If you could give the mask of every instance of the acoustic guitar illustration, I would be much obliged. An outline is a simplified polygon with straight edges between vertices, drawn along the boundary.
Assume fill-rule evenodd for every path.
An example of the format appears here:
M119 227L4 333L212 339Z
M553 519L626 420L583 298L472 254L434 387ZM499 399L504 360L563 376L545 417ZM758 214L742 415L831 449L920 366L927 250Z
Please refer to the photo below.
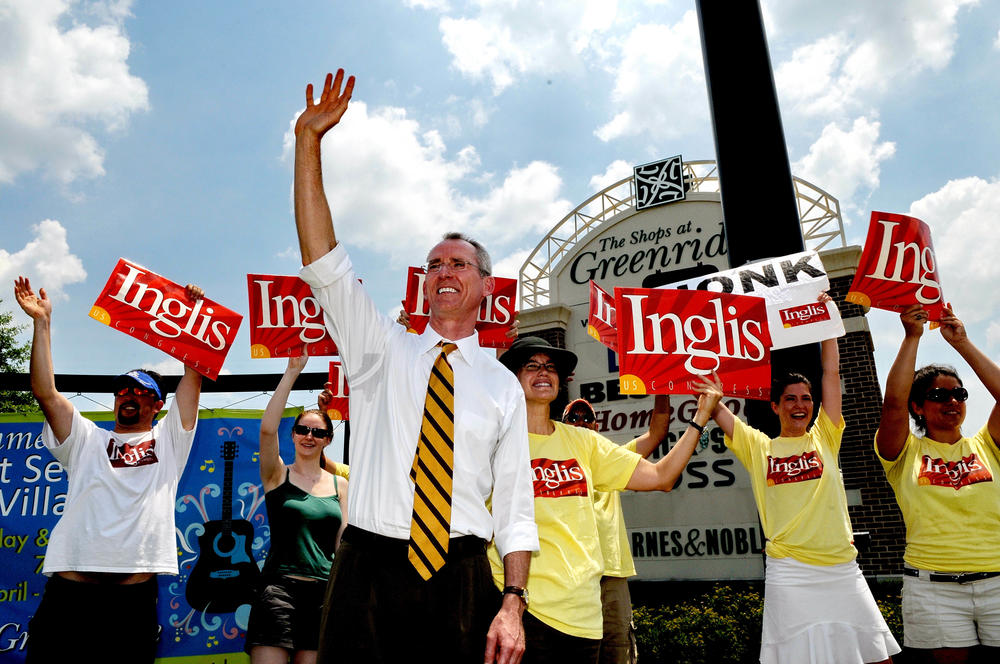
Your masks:
M186 585L185 595L190 607L209 613L227 613L235 611L239 606L252 602L260 574L258 566L253 560L251 547L254 537L253 525L247 520L232 520L232 485L233 462L237 453L236 441L225 441L222 447L222 456L225 463L222 509L222 519L206 521L204 533L199 536L199 557Z

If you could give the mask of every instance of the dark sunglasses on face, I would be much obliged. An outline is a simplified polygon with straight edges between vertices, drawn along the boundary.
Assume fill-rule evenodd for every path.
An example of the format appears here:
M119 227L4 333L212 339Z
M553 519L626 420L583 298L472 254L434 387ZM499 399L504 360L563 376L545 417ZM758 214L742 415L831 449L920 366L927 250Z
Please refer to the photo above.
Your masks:
M297 424L293 426L293 432L300 435L304 436L312 433L313 437L317 439L322 439L331 437L332 433L329 429L309 427L301 424Z
M129 387L124 387L115 392L115 395L121 397L125 396L131 393L136 396L143 397L148 396L155 397L156 393L152 390L144 387L128 386Z
M925 392L925 400L940 403L945 403L953 399L959 402L965 402L968 398L968 391L963 387L946 388L938 387Z
M588 414L578 414L574 413L569 415L565 418L565 422L571 424L575 424L580 423L589 424L594 422L595 418Z

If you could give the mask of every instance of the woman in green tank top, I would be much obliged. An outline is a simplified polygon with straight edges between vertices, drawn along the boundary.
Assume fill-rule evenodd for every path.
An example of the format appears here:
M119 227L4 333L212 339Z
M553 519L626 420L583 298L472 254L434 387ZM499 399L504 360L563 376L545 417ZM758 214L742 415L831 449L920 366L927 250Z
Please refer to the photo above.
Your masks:
M287 368L262 416L260 434L260 472L265 495L271 537L270 550L263 569L264 588L252 606L245 645L253 664L285 663L290 657L297 663L315 661L324 591L334 554L347 520L346 510L348 482L326 469L324 451L332 438L332 421L322 410L304 410L295 420L291 433L296 455L291 464L285 464L279 454L278 429L290 391L309 358L303 356L289 359Z

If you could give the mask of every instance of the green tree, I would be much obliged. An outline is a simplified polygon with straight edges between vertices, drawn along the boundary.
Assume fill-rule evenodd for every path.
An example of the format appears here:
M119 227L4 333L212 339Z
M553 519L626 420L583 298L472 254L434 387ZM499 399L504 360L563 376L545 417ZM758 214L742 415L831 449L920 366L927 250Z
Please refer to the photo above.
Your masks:
M31 345L30 340L19 344L18 335L26 329L27 325L15 325L13 313L0 309L0 373L13 373L22 372L26 370L30 356ZM0 413L23 412L33 412L39 409L31 392L0 389ZM4 300L0 299L0 305Z

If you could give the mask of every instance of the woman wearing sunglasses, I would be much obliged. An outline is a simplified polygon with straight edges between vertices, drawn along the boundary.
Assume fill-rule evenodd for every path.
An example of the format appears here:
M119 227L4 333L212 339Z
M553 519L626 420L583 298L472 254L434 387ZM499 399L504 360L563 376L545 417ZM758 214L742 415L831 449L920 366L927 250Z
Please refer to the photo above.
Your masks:
M287 368L262 416L260 434L260 469L270 530L271 547L263 568L263 590L252 606L245 645L253 664L285 663L290 659L297 664L315 663L324 593L335 551L347 521L347 481L327 471L324 450L331 441L333 429L329 416L321 410L305 410L296 417L291 434L295 452L293 463L286 465L279 455L278 429L290 391L309 358L302 356L289 359Z
M925 662L968 662L972 647L981 644L985 661L1000 661L1000 449L1000 405L995 405L986 424L969 438L962 432L968 394L954 368L933 364L914 372L918 346L928 315L918 304L900 314L905 336L888 376L880 425L874 444L902 512L907 532L903 584L904 645L924 650ZM966 362L996 401L1000 402L1000 368L968 339L965 328L948 304L940 320L941 334ZM910 431L909 416L913 419L919 435Z

